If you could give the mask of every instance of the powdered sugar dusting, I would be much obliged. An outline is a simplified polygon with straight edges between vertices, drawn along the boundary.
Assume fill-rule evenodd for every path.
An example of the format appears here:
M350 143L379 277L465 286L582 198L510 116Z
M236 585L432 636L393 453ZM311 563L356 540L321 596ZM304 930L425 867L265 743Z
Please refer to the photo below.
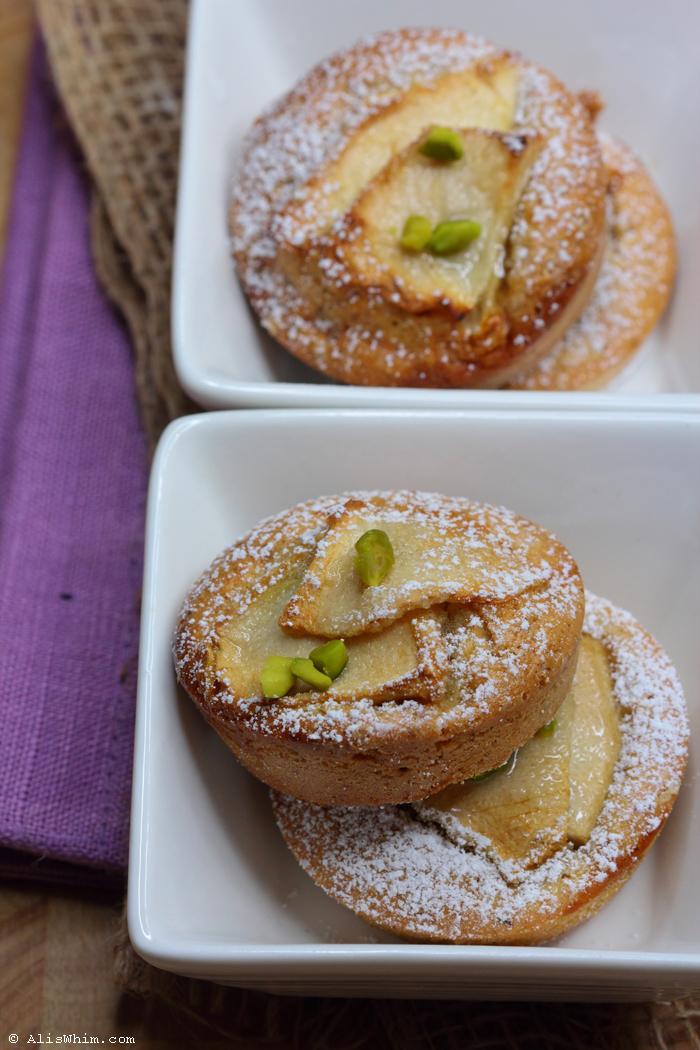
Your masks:
M479 849L466 848L432 823L418 819L413 806L325 809L272 793L277 822L305 870L332 895L370 922L419 939L466 941L515 941L547 936L556 919L586 904L611 878L635 863L666 818L679 789L687 755L688 725L681 684L666 654L631 615L588 593L584 630L604 644L610 657L615 697L620 705L622 746L608 793L590 840L578 849L568 845L534 869L505 876Z
M592 297L581 316L555 348L530 371L510 384L515 389L578 389L601 385L623 366L657 321L670 295L675 266L674 238L667 209L641 164L626 146L601 133L603 156L610 173L606 248Z
M574 561L547 531L506 510L458 498L426 493L392 492L357 492L310 501L264 522L218 558L189 594L177 627L174 650L178 675L205 709L256 734L340 744L358 750L373 745L384 735L413 737L425 727L433 735L447 739L500 704L506 710L536 666L556 674L560 659L554 642L559 624L576 622L581 606L581 582ZM412 696L378 702L368 695L342 701L330 693L305 692L270 703L259 695L237 696L213 657L224 627L271 587L295 573L302 579L329 528L329 524L359 502L366 505L378 521L415 519L431 523L437 533L454 530L456 520L468 537L470 528L500 550L512 551L524 574L515 581L509 563L491 581L496 597L512 592L514 581L523 592L505 602L477 601L465 619L450 605L441 645L434 656L447 681L438 704L428 704ZM472 615L482 623L489 640L471 652L468 624ZM523 641L523 633L532 630L533 644Z
M471 386L531 345L549 328L574 286L583 279L600 237L604 183L600 154L586 109L547 72L513 55L521 76L518 111L512 134L533 133L541 141L541 152L516 212L505 258L496 259L496 273L502 281L498 310L490 309L482 322L477 310L458 320L438 308L419 319L398 307L399 294L358 285L341 252L327 253L293 282L278 265L282 245L312 245L324 232L318 229L318 193L333 193L335 186L323 183L323 173L357 129L378 112L396 101L414 84L433 84L438 77L509 56L479 38L458 31L416 29L384 33L370 38L322 63L257 121L243 146L244 161L233 191L231 222L234 254L244 287L265 328L302 360L342 381L396 385ZM331 242L351 236L339 215L331 230Z
M479 59L496 54L495 48L479 37L456 33L405 30L401 34L385 33L367 37L352 49L338 52L318 65L287 95L270 106L254 124L243 145L244 162L234 185L232 201L235 213L233 242L234 252L254 250L258 258L274 258L277 246L268 239L271 219L304 191L304 187L344 146L350 133L378 112L395 102L414 83L429 84L449 70L466 68ZM307 229L277 231L293 242L307 236L316 221L313 212L306 214Z
M465 515L463 506L451 509L442 501L384 505L377 512L371 503L365 506L355 499L344 514L334 521L317 545L316 553L297 590L285 608L284 623L307 632L346 637L395 620L406 612L447 602L482 600L503 600L545 583L553 572L551 564L533 555L532 545L519 537L516 543L486 515ZM346 574L352 572L353 543L365 532L376 527L386 530L398 553L388 580L353 596L342 583Z

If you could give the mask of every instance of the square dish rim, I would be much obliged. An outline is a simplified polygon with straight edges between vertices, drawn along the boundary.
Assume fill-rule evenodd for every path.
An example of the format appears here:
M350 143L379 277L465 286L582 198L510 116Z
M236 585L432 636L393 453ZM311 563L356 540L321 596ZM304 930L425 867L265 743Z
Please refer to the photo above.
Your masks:
M153 786L149 776L149 751L153 726L153 665L159 650L154 612L158 601L157 575L163 479L179 441L186 432L211 427L245 435L245 431L299 418L296 411L271 409L197 414L174 421L163 434L156 453L149 486L134 765L130 843L128 909L129 936L136 951L151 964L176 972L235 980L294 979L310 983L344 977L351 981L374 975L387 977L387 966L397 982L420 973L422 980L438 984L443 978L493 975L516 988L533 977L576 976L597 982L626 977L630 991L645 981L691 987L700 986L700 951L641 951L534 946L440 945L411 943L384 945L349 943L258 944L242 941L223 945L207 938L154 931L148 914L144 883L147 843L147 805ZM503 406L472 412L353 410L319 410L306 413L305 418L327 421L399 418L407 425L422 419L463 419L530 418L533 410ZM650 421L678 420L680 414L639 403L632 408L612 407L602 416ZM553 422L599 421L600 411L536 411L537 418ZM697 427L700 423L700 404L683 414Z
M611 408L641 397L653 398L660 407L674 408L674 401L700 401L700 389L668 391L643 394L613 389L594 391L521 391L474 389L447 389L345 385L324 380L321 376L319 382L233 379L225 375L219 376L200 367L192 353L184 315L185 290L187 283L185 260L189 246L185 241L183 216L193 208L191 157L195 151L187 147L196 109L194 80L190 73L197 39L208 16L208 5L200 0L192 0L188 21L184 93L179 161L180 178L178 182L172 280L171 323L174 366L179 382L191 398L203 409L262 408L339 408L386 407L422 409L464 409L523 403L534 408L550 403L554 408L562 406ZM232 264L231 278L236 279Z

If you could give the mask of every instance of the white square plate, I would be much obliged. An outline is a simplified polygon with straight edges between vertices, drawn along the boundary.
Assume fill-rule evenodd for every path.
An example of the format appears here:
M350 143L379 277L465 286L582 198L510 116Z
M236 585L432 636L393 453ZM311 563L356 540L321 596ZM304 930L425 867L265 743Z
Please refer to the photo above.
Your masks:
M679 801L661 839L627 885L597 916L554 946L527 948L438 946L403 943L375 931L316 888L285 847L272 818L267 791L239 766L175 683L169 644L184 594L215 555L263 517L309 497L362 487L400 487L430 489L505 504L555 530L577 557L588 586L634 612L669 650L685 685L696 740L700 738L700 671L697 658L697 626L700 619L700 413L590 412L573 408L558 413L513 409L418 413L259 411L202 415L174 423L164 435L155 461L149 499L129 876L129 929L136 950L154 964L183 973L273 990L314 994L495 998L648 998L700 987L700 911L696 901L700 864L700 785L694 756Z
M197 0L193 3L189 37L173 289L173 326L176 369L183 387L204 407L459 407L507 404L571 403L572 395L348 387L325 382L265 335L248 307L236 279L230 254L226 215L233 175L240 161L241 137L264 106L287 90L317 61L369 32L408 25L441 25L467 28L513 48L552 69L572 88L598 88L607 104L601 125L623 137L647 163L670 206L678 234L680 257L679 277L672 307L648 343L606 395L575 394L581 404L592 405L613 395L700 392L700 299L695 292L700 282L700 120L700 4L685 0L665 4L652 0L594 0L579 4L540 0L535 5L509 0L469 3L464 0L356 0L346 4L307 0Z

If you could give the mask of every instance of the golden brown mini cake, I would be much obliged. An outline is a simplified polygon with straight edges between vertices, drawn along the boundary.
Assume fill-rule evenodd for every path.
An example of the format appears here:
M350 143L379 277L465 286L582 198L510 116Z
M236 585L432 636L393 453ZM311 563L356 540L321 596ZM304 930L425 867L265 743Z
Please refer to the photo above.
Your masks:
M374 925L411 939L460 943L525 944L556 938L594 913L624 884L661 830L677 797L687 759L688 725L682 689L672 665L660 646L629 614L588 593L583 637L574 685L552 723L540 731L504 767L483 778L453 786L417 805L378 808L322 808L273 792L273 809L283 837L309 875L329 894Z
M546 530L506 510L453 497L401 492L349 494L309 501L264 522L218 558L189 595L177 628L174 649L179 679L211 725L250 772L278 790L322 804L375 805L416 800L501 763L555 715L569 688L575 667L583 612L583 590L577 567L568 552ZM364 576L367 537L370 555L386 555L380 579ZM333 671L315 652L328 643L345 655ZM270 664L273 677L281 675L287 685L269 688Z
M402 29L365 40L319 64L256 122L247 138L230 211L234 255L241 282L264 327L299 359L339 381L363 385L545 389L584 389L604 385L623 367L662 315L671 293L676 263L673 230L664 202L642 165L624 145L596 132L595 121L602 104L594 93L573 94L545 69L464 32L439 29ZM464 242L436 238L441 224L477 223ZM444 139L425 155L434 132Z
M457 29L402 29L365 40L317 65L296 87L258 119L245 142L230 213L235 261L244 288L265 329L300 359L337 380L357 384L454 387L503 385L546 353L579 315L592 293L605 243L605 203L607 178L590 107L545 69ZM405 238L407 220L419 217L431 238ZM444 222L451 226L451 236L437 235Z

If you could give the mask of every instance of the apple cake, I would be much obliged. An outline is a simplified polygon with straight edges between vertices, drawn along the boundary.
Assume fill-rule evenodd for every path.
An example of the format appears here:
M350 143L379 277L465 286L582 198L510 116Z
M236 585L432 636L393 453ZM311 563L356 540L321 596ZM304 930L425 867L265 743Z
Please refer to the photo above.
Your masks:
M325 891L372 924L410 939L459 943L522 944L553 939L593 914L630 876L663 827L678 794L687 758L688 723L681 685L670 660L658 644L629 614L588 593L582 639L574 683L552 722L542 728L499 769L449 787L417 804L380 807L320 807L272 791L273 810L284 839L305 870Z
M577 390L596 389L611 381L627 364L656 325L668 302L672 289L676 266L675 242L669 214L655 186L641 163L627 146L601 133L599 138L608 176L608 211L606 244L595 288L581 315L552 350L529 369L511 378L508 386L513 389L548 390Z
M265 521L214 561L187 598L175 634L174 651L178 677L202 713L245 767L268 785L299 798L325 805L377 805L415 801L500 764L553 717L568 692L575 668L583 614L583 586L574 559L548 531L506 510L454 497L412 492L362 492L311 500Z
M594 126L598 104L593 95L576 95L542 67L460 30L404 29L379 34L323 61L256 121L245 141L229 214L234 257L243 288L266 329L295 356L333 379L353 384L441 387L547 386L565 388L603 383L627 358L659 316L669 296L675 264L673 235L664 203L638 161L633 163L624 148L602 142ZM590 318L577 328L574 324L594 301L605 303L605 313L617 319L613 352L604 347ZM553 350L555 365L532 372ZM568 336L563 358L558 344ZM585 357L586 368L571 365Z

